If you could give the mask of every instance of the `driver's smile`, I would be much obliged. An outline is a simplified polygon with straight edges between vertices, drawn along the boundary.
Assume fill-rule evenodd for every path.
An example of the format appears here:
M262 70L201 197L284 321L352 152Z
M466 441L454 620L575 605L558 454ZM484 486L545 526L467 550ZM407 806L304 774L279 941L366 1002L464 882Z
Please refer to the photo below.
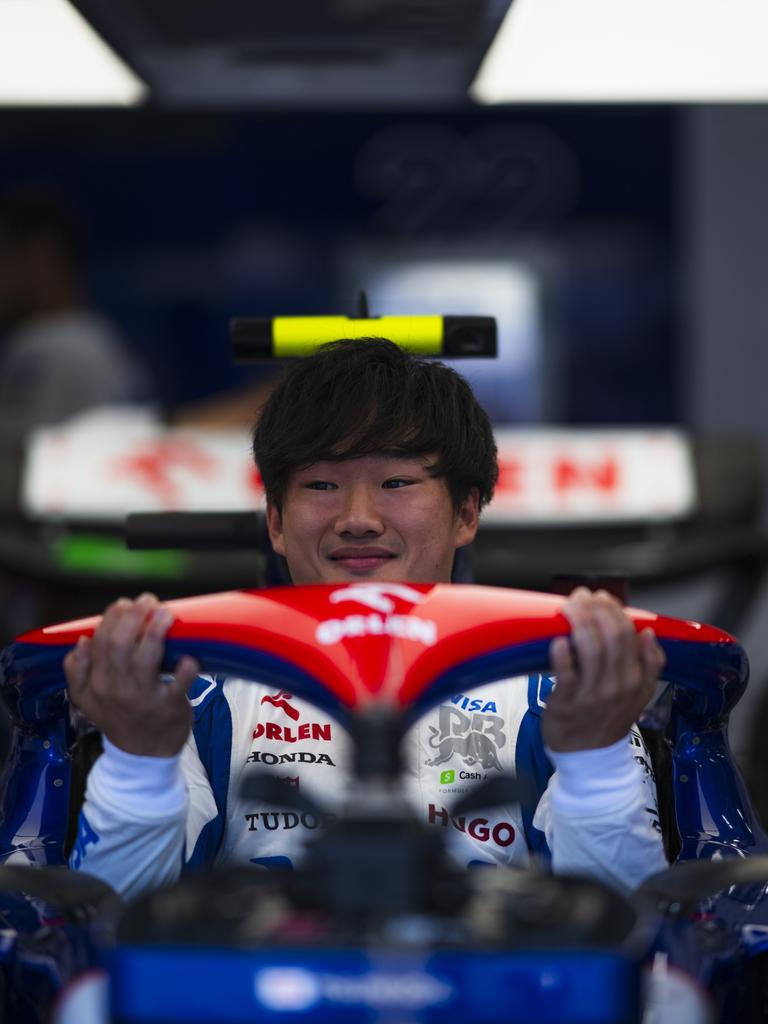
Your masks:
M387 562L397 557L395 553L375 545L368 546L344 546L331 552L327 557L331 561L339 565L354 575L359 575L364 578L373 574Z
M445 480L429 473L435 457L426 455L380 454L340 460L321 461L295 471L289 480L281 510L271 503L268 508L268 521L273 548L288 559L293 583L329 583L355 579L400 580L435 582L449 578L456 548L472 541L478 522L478 497L474 489L456 509Z

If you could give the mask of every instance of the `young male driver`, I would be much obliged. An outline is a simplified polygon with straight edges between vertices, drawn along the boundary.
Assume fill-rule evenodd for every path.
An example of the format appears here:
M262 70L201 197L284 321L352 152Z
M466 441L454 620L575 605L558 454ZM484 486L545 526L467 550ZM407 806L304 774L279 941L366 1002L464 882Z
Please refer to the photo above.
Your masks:
M269 867L297 862L309 835L328 824L344 793L347 739L325 713L276 688L242 680L201 677L193 659L182 658L171 681L159 677L164 638L172 617L151 594L111 604L92 641L83 640L64 662L73 703L103 732L105 751L91 771L71 865L98 875L128 896L176 879L184 864L250 862ZM558 684L543 676L503 680L451 698L416 724L405 739L409 770L404 784L422 821L442 830L462 863L526 864L532 851L552 858L554 870L589 872L629 888L665 865L656 817L653 783L633 724L652 695L664 658L651 632L637 634L618 604L606 594L577 591L565 605L573 636L552 642L551 658ZM294 583L449 582L456 550L474 539L482 506L491 498L497 474L496 452L489 421L462 378L438 362L415 359L385 339L338 342L293 365L265 407L254 437L254 453L266 485L269 534L276 552L285 556ZM537 781L541 798L533 817L512 805L462 820L448 813L457 794L502 770L523 772ZM331 810L317 817L244 801L238 795L245 774L268 767Z

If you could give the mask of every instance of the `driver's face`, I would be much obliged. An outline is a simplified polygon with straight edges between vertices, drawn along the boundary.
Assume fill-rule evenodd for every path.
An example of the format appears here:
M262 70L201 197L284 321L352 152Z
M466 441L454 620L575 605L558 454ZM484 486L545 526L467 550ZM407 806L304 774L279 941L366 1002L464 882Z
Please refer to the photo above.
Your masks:
M435 456L373 455L343 460L319 462L293 473L287 486L281 512L269 504L267 514L270 537L275 551L286 557L294 584L347 582L361 579L422 582L449 582L456 548L469 543L475 537L478 521L478 496L475 490L456 511L445 480L430 476L427 470Z

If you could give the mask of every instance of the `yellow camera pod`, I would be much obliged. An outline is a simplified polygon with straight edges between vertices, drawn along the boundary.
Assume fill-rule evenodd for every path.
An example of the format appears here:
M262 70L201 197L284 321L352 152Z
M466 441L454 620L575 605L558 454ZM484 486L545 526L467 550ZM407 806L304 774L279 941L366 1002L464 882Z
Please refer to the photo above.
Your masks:
M323 344L341 339L372 337L387 338L415 355L455 358L495 357L497 353L496 321L493 317L473 316L415 316L347 317L341 316L254 318L235 318L229 323L234 357L237 362L265 359L300 357L313 354Z

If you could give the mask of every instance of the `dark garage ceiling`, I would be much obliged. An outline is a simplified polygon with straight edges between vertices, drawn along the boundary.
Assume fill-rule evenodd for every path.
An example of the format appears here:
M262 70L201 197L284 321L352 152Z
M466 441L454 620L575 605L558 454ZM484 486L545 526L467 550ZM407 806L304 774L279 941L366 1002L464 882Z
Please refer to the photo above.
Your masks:
M75 6L151 88L151 102L162 107L240 106L255 108L292 107L426 106L455 105L465 100L467 89L511 1L507 0L260 0L72 0Z

